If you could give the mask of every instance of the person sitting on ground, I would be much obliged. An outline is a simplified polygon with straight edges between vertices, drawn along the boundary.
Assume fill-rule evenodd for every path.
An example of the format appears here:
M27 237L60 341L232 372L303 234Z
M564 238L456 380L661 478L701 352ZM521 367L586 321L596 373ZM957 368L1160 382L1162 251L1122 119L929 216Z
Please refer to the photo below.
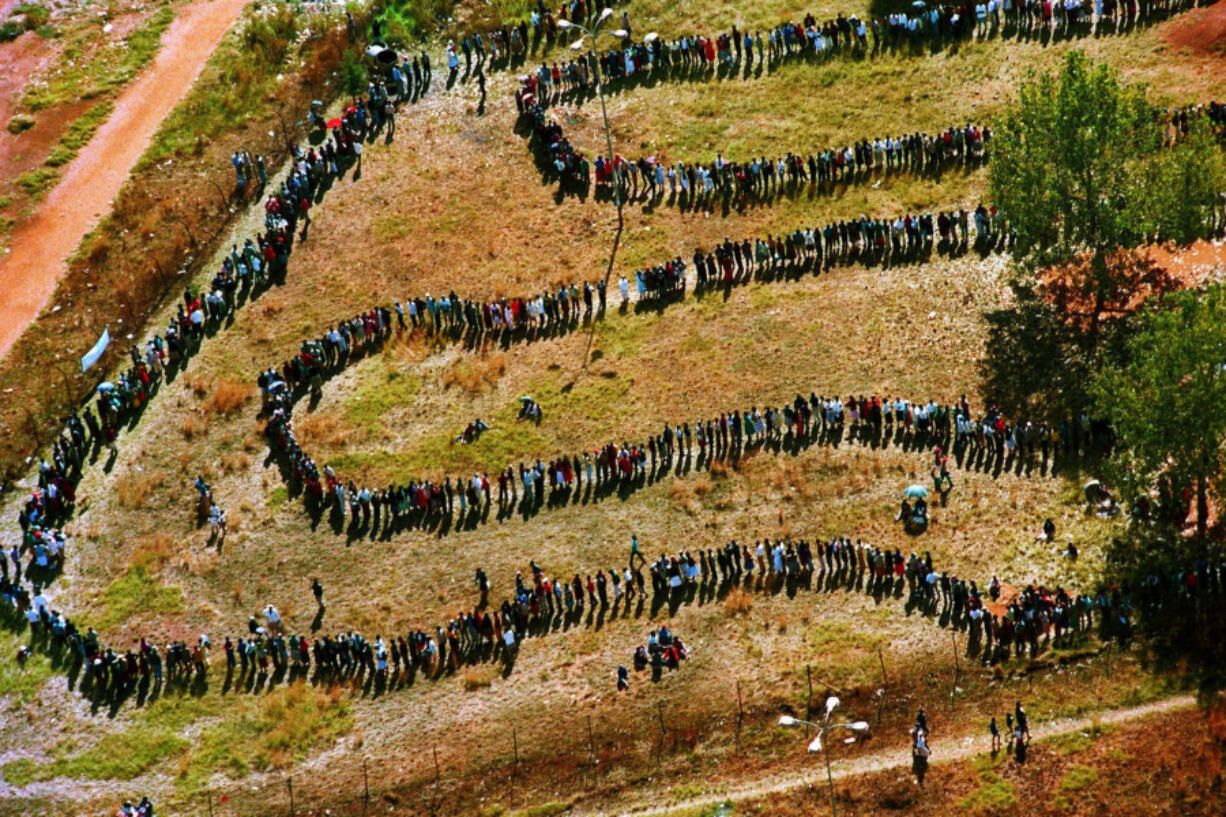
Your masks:
M540 424L542 416L541 406L536 401L529 397L520 397L521 407L518 415L518 419L525 419Z
M475 442L485 430L489 430L490 426L479 418L477 418L465 428L465 429L456 439L465 444L469 444Z
M910 521L912 514L912 508L908 499L904 498L901 503L900 510L894 521L898 522L900 521L905 524Z
M1045 541L1050 542L1054 540L1054 536L1056 529L1053 520L1049 517L1044 521L1040 534L1035 538L1039 541Z

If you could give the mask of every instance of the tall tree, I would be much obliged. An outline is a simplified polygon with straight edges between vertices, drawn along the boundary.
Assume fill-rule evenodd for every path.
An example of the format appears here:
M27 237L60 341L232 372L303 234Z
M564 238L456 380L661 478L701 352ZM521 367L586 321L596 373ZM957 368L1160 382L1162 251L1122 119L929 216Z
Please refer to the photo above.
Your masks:
M1132 262L1124 251L1158 235L1186 241L1203 233L1216 194L1225 184L1220 149L1210 144L1207 133L1198 130L1175 146L1169 146L1166 129L1139 85L1124 85L1107 65L1093 65L1081 51L1068 54L1059 73L1031 74L1021 85L1018 100L1007 112L993 142L989 179L992 198L1016 233L1014 256L1029 271L1056 267L1062 285L1060 295L1085 316L1091 336L1097 336L1099 321L1114 312L1126 312L1137 289L1159 289L1152 267Z
M1124 363L1103 368L1091 388L1100 415L1111 420L1117 436L1119 465L1128 469L1142 485L1153 485L1162 477L1174 485L1194 487L1197 535L1203 540L1207 532L1210 494L1222 500L1223 445L1226 440L1226 286L1215 284L1202 292L1183 291L1147 308L1141 316L1138 331L1128 340Z

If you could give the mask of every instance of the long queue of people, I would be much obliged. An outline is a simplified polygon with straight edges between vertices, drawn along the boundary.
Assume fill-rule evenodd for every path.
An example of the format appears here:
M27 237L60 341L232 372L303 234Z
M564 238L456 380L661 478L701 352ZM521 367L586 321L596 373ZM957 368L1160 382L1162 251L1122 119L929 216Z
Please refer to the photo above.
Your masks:
M665 202L684 208L704 208L718 204L743 208L751 202L762 202L808 190L832 191L841 186L879 181L899 175L937 175L949 169L977 167L988 160L992 128L975 122L951 127L936 133L915 133L856 140L845 146L829 147L813 152L788 152L783 156L728 160L719 152L710 162L667 161L657 154L629 160L617 153L610 158L601 154L590 160L584 151L570 143L557 119L551 116L539 93L542 83L538 74L526 77L514 96L520 117L530 123L530 146L547 181L558 181L563 192L583 194L593 187L597 196L649 203ZM1203 121L1219 137L1226 133L1226 105L1214 101L1176 108L1155 108L1154 115L1171 143L1187 135L1194 122Z
M206 335L222 327L235 311L284 278L297 226L309 220L309 209L356 157L355 147L370 131L366 100L356 99L321 145L295 147L290 171L278 188L267 195L264 204L264 228L225 256L205 290L187 289L164 331L127 350L131 365L114 379L98 385L93 403L70 415L59 435L52 441L49 455L39 459L37 481L17 514L23 540L0 560L2 591L29 614L50 612L35 601L42 598L41 590L62 571L68 540L62 528L75 512L76 489L86 465L96 461L104 447L114 457L119 430L134 423L162 383L188 364Z
M568 140L556 119L550 117L536 94L537 77L526 78L522 89L516 92L518 112L532 122L531 145L548 179L559 179L564 190L584 192L594 183L596 194L611 195L613 186L619 182L622 200L653 202L665 200L683 207L706 207L717 201L743 206L750 201L763 201L809 189L833 190L836 186L867 182L901 174L932 175L955 167L972 168L987 160L992 131L988 127L969 123L932 134L918 133L863 139L841 147L829 147L815 152L729 161L719 152L711 162L667 162L655 155L629 160L616 153L611 160L600 154L592 161Z
M521 64L529 54L541 47L548 48L556 43L565 44L572 42L581 35L576 29L565 30L558 25L559 20L591 27L606 9L611 9L618 4L615 0L570 0L561 4L555 11L547 8L543 0L537 0L535 7L526 16L514 21L504 19L484 27L474 26L459 33L456 39L449 41L446 57L449 66L457 71L459 59L463 55L465 73L471 73L474 68L481 70L497 70ZM629 15L623 12L623 28L629 29Z
M483 568L475 569L476 602L435 625L411 628L400 635L366 635L350 630L316 637L291 629L273 604L249 618L246 633L225 637L220 644L226 671L224 692L251 691L299 678L322 684L358 682L366 691L378 693L412 683L416 677L439 678L467 664L501 661L510 672L523 640L579 627L597 627L614 617L674 615L682 605L713 603L735 588L759 592L862 592L879 600L906 597L905 607L968 633L967 652L987 665L1041 652L1045 647L1094 630L1102 639L1131 637L1132 605L1128 588L1114 586L1090 595L1030 584L1018 592L994 576L982 586L935 568L930 553L908 555L844 537L761 541L750 544L732 541L720 548L684 548L649 562L634 538L626 564L581 571L549 570L530 560L528 572L519 570L502 601L491 601L491 583ZM127 649L105 646L92 628L80 629L69 617L44 605L31 610L0 586L0 611L17 630L29 629L30 643L21 647L16 660L23 664L35 650L56 656L85 696L114 710L133 696L144 701L167 690L198 691L208 682L214 640L203 634L191 645L176 640L160 647L152 639L138 638ZM1226 584L1226 564L1196 566L1200 592L1219 593ZM320 609L311 630L317 629L323 613L322 588L316 581L312 586ZM1187 581L1174 581L1171 592L1183 592ZM1144 589L1149 599L1157 592L1158 583Z
M321 338L303 343L297 355L259 376L269 444L294 495L301 491L314 518L329 510L335 530L344 529L347 517L351 536L382 530L386 535L403 528L449 529L452 524L465 528L486 520L496 501L499 520L519 512L528 517L542 509L630 492L667 474L711 467L711 462L733 460L750 450L794 451L816 444L854 443L934 450L942 457L952 454L961 467L985 470L1048 468L1089 448L1108 449L1112 438L1109 426L1086 415L1056 423L1034 420L1011 421L992 408L975 412L965 397L949 404L879 395L799 395L783 404L736 408L696 422L680 421L635 442L624 440L552 459L508 466L495 475L426 477L375 489L346 480L327 464L321 468L296 440L292 417L294 405L304 394L319 394L323 380L379 348L392 333L418 331L431 335L480 339L484 333L521 333L523 339L538 331L568 331L582 319L573 296L553 298L553 309L538 306L534 313L547 316L543 324L503 323L502 315L528 314L523 304L513 309L506 300L483 304L449 296L450 309L442 309L434 298L408 300L414 309L406 322L403 305L381 306L332 327ZM628 286L622 281L623 303L629 303Z
M660 302L684 297L687 286L693 285L695 293L747 283L752 280L768 280L853 264L882 267L925 260L933 251L950 256L974 247L983 252L1004 249L1010 241L1008 226L995 206L980 205L974 209L900 214L892 218L863 216L761 237L725 241L708 250L696 249L689 263L679 257L655 266L635 269L632 285L641 303ZM628 301L632 283L622 275L617 282L623 301Z
M746 75L770 69L783 62L876 56L905 49L955 47L969 38L1089 37L1106 29L1127 30L1137 21L1160 17L1201 5L1200 0L1162 0L1155 2L1084 0L968 0L960 3L932 4L917 3L907 10L865 19L841 14L821 21L811 13L798 20L784 21L770 29L742 30L734 24L720 33L701 35L689 33L671 40L651 35L623 38L621 45L599 53L595 51L536 69L542 98L549 99L554 94L584 97L594 93L597 77L603 80L606 92L635 83L682 78ZM633 33L627 17L621 28Z

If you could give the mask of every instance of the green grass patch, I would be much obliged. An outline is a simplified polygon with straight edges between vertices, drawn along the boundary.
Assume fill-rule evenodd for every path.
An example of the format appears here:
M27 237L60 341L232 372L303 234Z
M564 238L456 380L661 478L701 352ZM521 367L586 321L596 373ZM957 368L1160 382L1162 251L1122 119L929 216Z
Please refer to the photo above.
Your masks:
M993 772L982 772L980 776L980 787L960 802L960 808L964 811L977 815L989 815L1001 813L1015 806L1018 802L1015 787Z
M49 659L37 652L32 653L23 666L19 666L13 658L21 645L27 643L27 639L6 629L0 632L0 655L4 655L4 660L0 662L0 697L27 703L42 685L53 673Z
M513 812L511 817L551 817L568 812L572 809L573 803L557 801L535 805Z
M416 374L388 368L385 363L380 363L377 370L359 389L347 406L349 422L370 432L378 431L387 413L411 403L421 388L421 379Z
M277 485L268 495L267 504L270 509L276 509L281 507L288 498L288 490L285 485Z
M1099 779L1098 773L1092 768L1082 765L1076 765L1069 770L1061 781L1060 786L1061 790L1067 792L1081 791L1095 785Z
M15 786L61 778L96 780L131 780L146 772L159 762L183 751L188 745L188 741L166 730L149 728L138 722L117 735L109 735L93 747L75 756L57 759L53 762L39 762L28 759L21 759L4 765L4 778Z
M98 102L71 124L50 153L44 164L50 167L60 167L70 162L89 141L97 130L109 117L114 109L114 102L108 99Z
M22 96L22 105L32 112L77 99L89 99L108 95L130 82L152 59L160 47L162 35L176 16L173 7L167 0L120 43L104 42L105 35L99 27L82 27L71 35L64 47L64 59L57 64L58 70L43 81L31 83Z
M110 585L103 594L102 607L93 624L102 632L133 618L145 615L163 615L180 612L184 609L184 595L179 586L165 586L149 575L143 567L131 567Z
M54 184L58 179L59 174L55 169L44 167L39 167L22 174L17 180L18 187L30 197L36 200L42 197Z
M1052 736L1044 741L1055 751L1060 754L1067 755L1077 754L1088 749L1100 738L1114 731L1115 727L1103 725L1095 719L1089 729Z
M219 772L237 780L253 772L285 767L306 757L310 751L329 745L352 728L353 717L350 705L339 688L325 690L298 683L272 691L256 701L252 708L204 729L199 738L182 758L176 784L184 794L200 791L212 775Z
M248 17L245 25L236 26L210 58L202 75L184 100L170 115L154 137L137 169L194 148L202 140L209 140L224 132L240 129L249 117L261 111L276 87L278 75L284 67L301 25L309 21L308 17L291 8L281 7L271 14Z

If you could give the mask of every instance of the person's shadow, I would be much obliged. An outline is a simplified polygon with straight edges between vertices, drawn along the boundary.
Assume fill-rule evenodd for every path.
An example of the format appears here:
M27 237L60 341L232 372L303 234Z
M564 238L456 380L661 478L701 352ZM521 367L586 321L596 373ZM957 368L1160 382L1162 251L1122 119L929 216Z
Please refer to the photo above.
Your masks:
M324 615L327 607L321 603L318 608L317 612L312 621L310 627L312 633L319 631L321 628Z

